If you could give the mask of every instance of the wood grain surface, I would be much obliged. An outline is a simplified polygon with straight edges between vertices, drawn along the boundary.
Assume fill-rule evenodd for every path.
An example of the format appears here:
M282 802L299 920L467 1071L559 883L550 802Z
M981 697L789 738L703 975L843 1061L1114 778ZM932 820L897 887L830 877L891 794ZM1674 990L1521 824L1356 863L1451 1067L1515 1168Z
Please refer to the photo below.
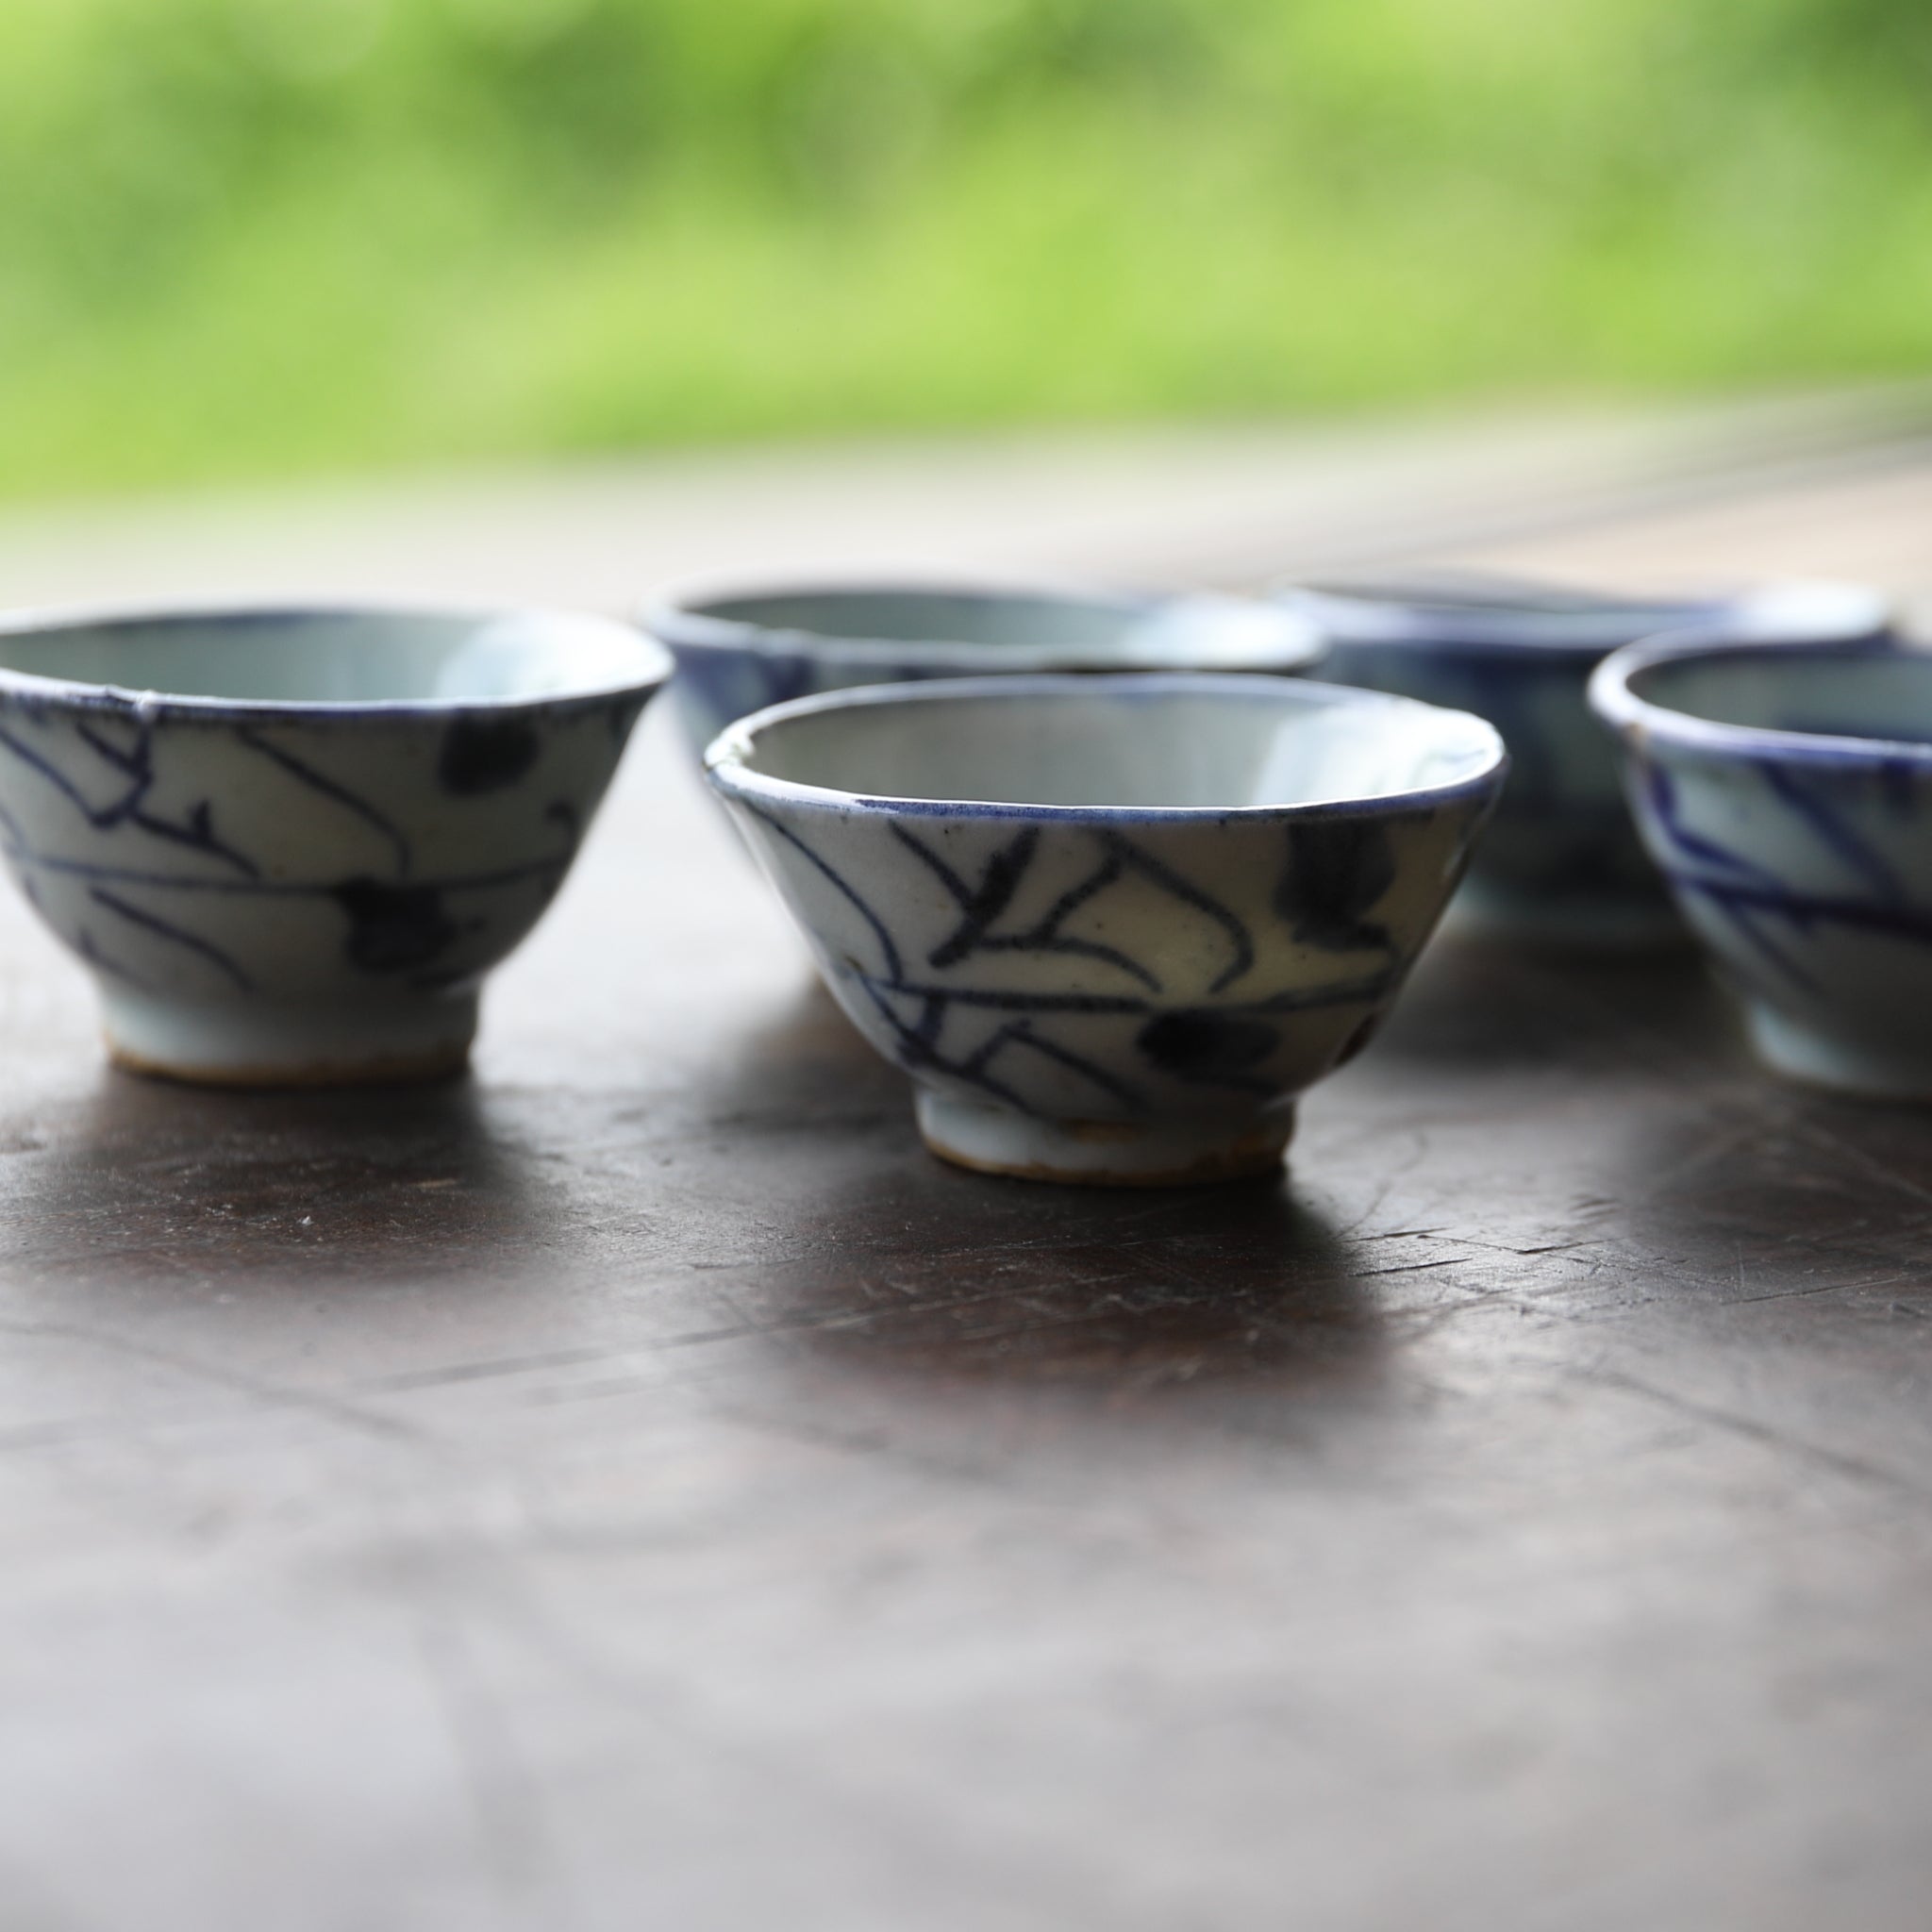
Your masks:
M850 1034L654 713L557 911L491 992L475 1076L408 1092L254 1096L195 1092L106 1071L83 984L9 895L0 914L0 1923L10 1932L468 1932L500 1926L664 1932L1162 1932L1324 1928L1923 1928L1932 1779L1932 1117L1814 1096L1759 1074L1693 958L1581 964L1441 941L1378 1045L1310 1098L1282 1181L1157 1195L1090 1193L968 1177L919 1150L902 1081Z

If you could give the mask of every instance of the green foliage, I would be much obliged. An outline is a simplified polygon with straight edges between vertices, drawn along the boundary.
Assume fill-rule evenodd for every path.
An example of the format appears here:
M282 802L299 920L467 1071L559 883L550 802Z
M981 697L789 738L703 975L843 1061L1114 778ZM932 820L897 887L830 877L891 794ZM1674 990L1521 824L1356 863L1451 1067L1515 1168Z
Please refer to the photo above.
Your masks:
M1932 9L1922 0L1764 0L1720 9L1672 0L8 0L0 13L0 489L82 487L741 434L1318 406L1508 386L1755 380L1921 368L1932 341Z

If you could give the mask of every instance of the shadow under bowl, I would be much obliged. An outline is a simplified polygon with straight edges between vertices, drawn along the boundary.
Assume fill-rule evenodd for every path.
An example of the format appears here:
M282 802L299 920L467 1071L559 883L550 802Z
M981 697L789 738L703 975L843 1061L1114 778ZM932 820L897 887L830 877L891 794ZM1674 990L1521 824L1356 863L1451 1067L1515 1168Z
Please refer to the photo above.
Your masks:
M109 1055L131 1069L191 1080L253 1086L425 1078L460 1070L475 1032L481 978L531 929L565 875L643 706L671 674L667 654L623 624L568 613L367 608L31 612L0 619L0 832L8 867L35 911L96 978Z
M806 936L832 992L864 1036L914 1080L919 1125L932 1150L965 1167L1026 1178L1155 1186L1234 1177L1278 1167L1298 1094L1367 1044L1435 924L1499 791L1507 759L1494 731L1479 719L1376 694L1270 676L1149 675L966 680L827 693L756 713L723 733L708 754L708 775Z

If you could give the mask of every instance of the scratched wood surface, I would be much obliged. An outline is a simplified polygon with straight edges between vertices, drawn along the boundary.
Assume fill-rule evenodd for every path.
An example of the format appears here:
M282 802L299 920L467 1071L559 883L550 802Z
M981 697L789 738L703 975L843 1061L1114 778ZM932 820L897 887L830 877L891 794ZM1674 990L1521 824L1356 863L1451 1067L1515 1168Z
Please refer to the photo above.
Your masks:
M1219 1928L1924 1927L1932 1785L1932 1117L1815 1097L1759 1075L1693 960L1582 965L1442 941L1378 1046L1311 1098L1283 1182L1149 1196L1044 1190L954 1174L918 1150L902 1085L846 1029L653 715L564 899L491 994L475 1078L409 1093L239 1097L138 1082L98 1065L86 991L8 895L0 914L0 1924L9 1932L790 1928L790 1932L1219 1932Z

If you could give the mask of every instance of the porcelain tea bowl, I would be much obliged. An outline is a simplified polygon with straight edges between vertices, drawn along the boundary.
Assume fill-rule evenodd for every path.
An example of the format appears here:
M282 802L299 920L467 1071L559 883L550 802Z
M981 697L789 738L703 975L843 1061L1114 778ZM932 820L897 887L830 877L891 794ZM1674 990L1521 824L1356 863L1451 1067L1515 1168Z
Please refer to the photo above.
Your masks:
M1681 944L1685 937L1661 881L1644 855L1624 801L1615 753L1591 715L1585 691L1593 669L1611 650L1650 635L1693 628L1729 638L1864 636L1883 631L1889 618L1885 600L1857 585L1789 584L1732 596L1680 600L1641 600L1499 577L1447 575L1292 590L1286 594L1331 641L1324 676L1474 711L1496 724L1511 753L1511 772L1506 792L1456 909L1456 920L1515 942L1586 949Z
M1635 818L1685 917L1741 1001L1757 1054L1775 1070L1805 1081L1874 1096L1932 1101L1932 655L1882 643L1713 647L1695 638L1657 641L1615 654L1593 676L1591 700L1622 742Z
M694 587L659 595L641 614L644 627L673 650L679 669L675 695L693 745L700 756L721 729L740 716L800 696L865 685L974 675L1128 671L1305 673L1325 648L1311 624L1293 612L1263 601L1208 593L1141 594L1034 586L961 585L927 580Z
M808 939L831 991L863 1034L913 1078L918 1125L932 1151L969 1169L1061 1182L1157 1185L1223 1179L1278 1169L1300 1093L1368 1043L1438 919L1500 788L1507 758L1484 721L1399 699L1277 677L1157 675L973 680L852 691L794 701L739 721L711 746L708 774Z
M543 611L289 608L19 614L0 619L0 832L8 867L44 923L95 976L109 1055L131 1070L240 1086L331 1083L441 1076L466 1063L483 976L528 932L561 883L643 705L671 673L667 655L625 624Z

